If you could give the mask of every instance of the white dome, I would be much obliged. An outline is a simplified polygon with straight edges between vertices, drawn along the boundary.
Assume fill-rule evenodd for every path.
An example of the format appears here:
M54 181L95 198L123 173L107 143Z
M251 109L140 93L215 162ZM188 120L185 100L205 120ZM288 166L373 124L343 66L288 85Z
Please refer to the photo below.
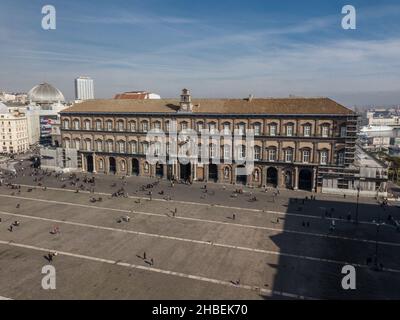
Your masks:
M28 99L33 102L39 103L47 103L64 102L65 100L64 96L60 90L47 83L42 83L32 88L28 93Z

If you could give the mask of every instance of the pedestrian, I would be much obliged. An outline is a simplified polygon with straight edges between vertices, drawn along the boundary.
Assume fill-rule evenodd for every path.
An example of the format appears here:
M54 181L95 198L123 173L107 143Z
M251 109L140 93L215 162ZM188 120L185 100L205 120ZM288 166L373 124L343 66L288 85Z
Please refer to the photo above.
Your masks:
M235 221L236 216L234 213L232 216L233 221L234 219Z
M143 257L144 260L146 260L146 252L144 252Z
M11 232L13 232L13 225L10 225L9 230Z
M311 222L307 221L307 227L310 227L310 223Z
M16 208L20 208L20 204L18 203L16 207Z
M302 221L302 226L305 227L305 223L306 222Z
M280 222L279 217L278 217L276 221L276 223L279 223Z

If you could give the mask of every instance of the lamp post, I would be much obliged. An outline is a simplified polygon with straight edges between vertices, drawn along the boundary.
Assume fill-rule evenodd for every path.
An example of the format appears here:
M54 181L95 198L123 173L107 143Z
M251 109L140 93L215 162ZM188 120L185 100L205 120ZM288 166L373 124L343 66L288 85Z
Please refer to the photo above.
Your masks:
M359 206L359 201L360 189L360 185L358 185L357 188L357 195L356 210L356 216L355 223L358 224L358 220Z

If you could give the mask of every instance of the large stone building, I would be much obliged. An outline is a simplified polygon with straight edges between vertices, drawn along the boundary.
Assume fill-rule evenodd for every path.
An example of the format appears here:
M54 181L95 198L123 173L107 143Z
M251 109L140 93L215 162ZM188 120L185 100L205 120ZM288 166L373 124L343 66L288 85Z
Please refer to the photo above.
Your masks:
M296 189L321 190L324 176L335 180L335 188L353 188L354 172L345 171L354 162L357 116L353 111L327 98L253 99L192 99L188 90L184 89L180 99L142 100L93 100L77 104L61 112L61 140L64 148L75 148L79 150L80 166L83 171L108 174L133 175L181 179L195 181L214 181L222 183L241 183L259 187L271 185ZM164 130L168 144L175 131L192 129L198 132L207 128L212 132L218 130L228 135L235 130L244 133L249 129L254 129L254 145L251 150L254 166L247 175L236 175L238 167L243 167L237 160L229 161L227 159L237 152L245 154L245 146L238 149L231 144L225 144L223 138L217 143L208 145L210 162L200 163L197 157L192 157L188 165L179 161L151 163L146 158L150 144L146 136L150 129ZM166 151L168 161L172 157L167 144ZM212 161L217 156L219 158L226 157L216 164ZM176 130L170 125L176 121Z
M9 154L17 154L26 152L29 148L28 131L27 119L25 114L18 111L10 111L7 106L0 102L0 153Z

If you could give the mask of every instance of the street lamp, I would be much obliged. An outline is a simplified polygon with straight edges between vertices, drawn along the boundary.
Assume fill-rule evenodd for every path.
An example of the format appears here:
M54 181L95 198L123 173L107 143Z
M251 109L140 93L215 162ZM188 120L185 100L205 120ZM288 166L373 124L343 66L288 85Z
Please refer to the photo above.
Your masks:
M359 206L359 201L360 189L360 185L358 185L357 188L357 197L356 210L356 214L355 223L358 224L358 220Z
M376 235L375 248L374 263L376 270L380 270L380 268L378 262L378 244L379 230L382 225L386 225L385 224L384 222L377 222L374 220L373 219L373 223L375 223L376 227Z

